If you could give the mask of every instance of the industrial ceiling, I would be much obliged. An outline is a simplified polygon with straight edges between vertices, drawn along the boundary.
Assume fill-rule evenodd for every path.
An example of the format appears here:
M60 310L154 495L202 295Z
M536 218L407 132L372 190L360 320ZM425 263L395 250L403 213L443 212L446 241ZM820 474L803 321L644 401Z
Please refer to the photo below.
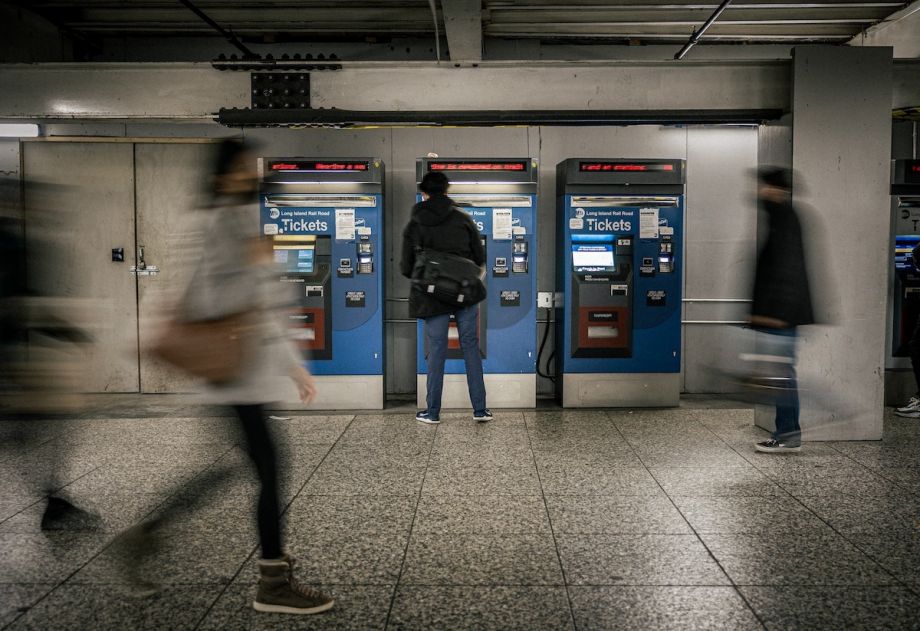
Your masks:
M477 28L485 46L492 40L526 39L545 42L592 43L672 44L686 41L720 6L721 0L505 0L442 0L432 1L348 0L340 2L263 0L189 0L203 13L247 43L364 41L383 42L393 38L433 36L435 27L430 4L437 6L439 31L445 33L445 18L461 14ZM904 2L877 0L732 0L704 35L706 43L843 43L905 6ZM215 37L215 30L190 8L175 0L32 0L17 3L77 36L91 39L109 36L130 37Z

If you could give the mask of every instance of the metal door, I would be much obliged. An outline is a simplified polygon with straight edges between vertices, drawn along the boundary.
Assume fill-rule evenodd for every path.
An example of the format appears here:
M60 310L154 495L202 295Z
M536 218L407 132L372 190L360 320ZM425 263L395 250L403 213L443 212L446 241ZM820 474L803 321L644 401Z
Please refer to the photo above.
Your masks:
M26 142L22 150L25 185L25 227L28 242L31 280L42 285L43 294L71 299L71 305L89 303L92 317L82 317L75 323L87 329L93 339L86 351L81 387L89 392L138 392L139 382L136 283L130 269L134 263L135 231L133 148L131 144L83 142ZM119 249L125 260L116 260Z
M208 143L139 143L134 146L136 189L137 253L143 252L145 268L137 271L137 296L139 308L138 330L141 350L145 349L157 333L171 304L185 285L190 259L195 253L189 251L188 230L191 215L201 204L208 177L212 145ZM187 392L194 390L194 381L175 369L151 357L149 353L141 352L139 357L140 375L140 391L144 393ZM256 234L257 227L254 222L252 231Z

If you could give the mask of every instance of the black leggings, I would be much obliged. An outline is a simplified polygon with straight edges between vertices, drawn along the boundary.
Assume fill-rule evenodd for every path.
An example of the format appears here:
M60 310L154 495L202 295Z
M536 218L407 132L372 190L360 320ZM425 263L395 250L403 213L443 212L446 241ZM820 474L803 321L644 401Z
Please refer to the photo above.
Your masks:
M257 513L262 559L278 559L282 553L278 491L277 467L275 447L265 420L262 405L235 405L234 408L246 437L250 456L258 474L261 484Z

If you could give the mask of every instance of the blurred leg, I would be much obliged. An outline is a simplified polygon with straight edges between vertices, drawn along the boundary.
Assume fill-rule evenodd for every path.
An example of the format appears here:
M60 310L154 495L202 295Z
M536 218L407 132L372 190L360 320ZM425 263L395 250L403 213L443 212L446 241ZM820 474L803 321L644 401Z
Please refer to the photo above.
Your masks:
M239 405L234 407L247 438L249 453L258 473L261 485L257 512L259 533L263 559L279 559L282 554L282 545L280 527L280 514L278 496L277 464L274 444L264 418L262 405Z

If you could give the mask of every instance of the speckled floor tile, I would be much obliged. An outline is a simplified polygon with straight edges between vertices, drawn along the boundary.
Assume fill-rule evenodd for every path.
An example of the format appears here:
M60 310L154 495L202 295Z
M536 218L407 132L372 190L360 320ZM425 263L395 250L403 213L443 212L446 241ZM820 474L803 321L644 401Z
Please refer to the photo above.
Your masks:
M425 464L393 466L349 461L334 463L327 460L317 468L302 492L309 495L415 495L419 493L425 473Z
M635 467L617 467L615 463L605 466L568 465L562 461L557 463L542 463L538 465L541 484L545 493L560 495L657 495L662 493L661 488L645 468Z
M566 580L569 585L728 585L729 581L697 538L692 535L557 535L557 541L565 572Z
M301 495L291 504L285 515L289 532L296 535L327 531L345 531L362 534L407 534L411 525L417 502L417 497L406 495L347 496L324 495Z
M710 467L688 468L655 468L650 469L653 476L661 485L666 493L673 497L683 496L688 497L723 497L786 496L788 495L768 477L753 467Z
M849 470L855 468L866 469L851 458L824 444L813 442L805 442L800 452L777 454L757 452L752 442L750 446L738 447L738 452L748 461L756 467L766 472L772 471L795 470L806 468L820 468Z
M829 527L809 510L792 498L786 497L676 497L675 502L680 510L696 531L700 533L773 533L784 531L798 533L805 531L830 531Z
M398 589L388 628L403 631L425 631L439 629L490 631L528 631L573 629L568 601L564 587L485 587L455 586L433 587L403 586Z
M692 534L692 530L668 498L660 496L586 496L547 495L546 500L554 532L569 534Z
M127 629L149 630L170 629L194 629L197 623L220 593L220 585L197 586L187 585L166 587L159 593L147 598L125 596L109 586L67 585L59 587L19 619L11 628L21 630L32 629L43 631L50 628L75 631L85 629L121 631Z
M334 443L342 434L353 420L354 415L332 415L330 416L294 416L289 419L269 419L267 424L275 440L284 443Z
M794 496L798 497L850 495L864 497L883 495L899 489L896 485L880 476L862 467L842 466L822 466L802 466L779 469L762 469L762 471L784 490Z
M920 498L908 493L890 492L875 496L857 496L848 494L844 495L809 497L802 498L802 502L842 534L878 534L886 531L914 533L920 532Z
M403 415L385 414L359 414L348 428L346 435L359 431L382 429L398 430L403 431L407 434L422 435L434 435L438 430L440 426L421 423L414 418L414 412Z
M0 584L0 628L4 628L14 620L29 610L37 601L54 588L55 584Z
M434 495L425 492L421 499L415 521L414 532L434 535L441 534L447 536L457 533L482 534L510 534L549 533L550 529L543 497L538 495L523 496L505 495Z
M3 527L3 521L27 509L31 506L40 501L44 507L43 496L36 494L22 494L5 491L0 498L0 531Z
M498 494L521 495L535 495L540 493L540 485L534 463L519 462L495 465L475 461L468 463L456 463L429 467L425 481L424 490L426 494L470 495L491 495Z
M815 587L795 586L791 587L741 587L741 591L769 630L856 629L917 630L920 626L917 614L920 609L920 597L899 586L883 587Z
M702 538L722 566L738 585L888 585L896 582L892 577L868 557L839 536L822 533L792 533L784 537L759 534L702 534Z
M121 531L139 520L152 511L166 498L161 494L98 493L88 497L65 496L70 502L98 518L62 520L54 526L56 530L71 531L80 531L95 530L112 533ZM46 501L41 501L0 524L0 532L35 533L41 531L41 520L47 505Z
M533 455L538 464L554 467L574 466L585 467L644 467L640 459L631 448L624 444L610 445L591 443L575 445L571 443L563 444L539 444L533 446Z
M312 585L322 589L336 600L335 605L330 611L314 615L301 615L269 614L257 612L251 607L256 587L249 585L232 584L219 599L199 628L203 631L258 631L265 630L382 631L385 626L393 591L393 586L343 585Z
M750 467L750 463L726 445L712 443L706 446L655 446L634 445L634 450L644 465L651 468L712 467L737 467L746 468Z
M408 468L415 467L424 468L428 462L430 451L430 445L414 444L392 445L391 444L378 446L364 445L356 446L352 445L346 446L337 445L323 461L323 467L335 469L339 468L346 469L360 463L366 467L381 468Z
M912 441L900 441L896 444L885 444L877 442L867 442L835 443L836 450L859 463L873 469L888 467L920 468L920 459L917 455L916 445L920 444L920 440Z
M114 584L123 582L123 569L126 564L136 567L145 579L164 585L177 584L226 584L231 580L257 544L256 537L231 531L215 532L198 530L193 532L165 532L158 540L159 547L154 554L140 559L130 557L116 546L110 547L78 572L69 582L77 584Z
M414 534L410 543L401 585L562 585L563 579L552 537L548 534L540 535L476 534Z
M101 493L153 493L172 492L197 474L203 467L197 471L184 466L176 467L162 467L155 464L142 466L122 465L107 465L100 467L73 481L65 487L66 491L76 497L89 497Z
M0 561L0 583L41 583L60 582L93 558L107 545L112 537L99 533L50 532L29 534L13 533L0 533L0 550L2 554Z
M883 467L876 470L877 474L882 477L891 482L899 488L916 495L920 496L920 468L894 467Z
M733 587L605 586L601 587L569 587L577 628L581 631L605 631L609 629L619 629L641 631L683 629L706 629L732 631L762 629L761 625Z
M340 584L391 585L396 583L405 553L408 533L378 534L361 534L342 529L338 531L312 532L295 532L288 535L284 544L285 550L297 559L297 576L304 583ZM253 555L239 574L238 582L242 584L256 583L258 579L257 555Z
M587 423L598 426L610 425L611 421L607 414L604 410L557 409L546 410L524 410L523 414L528 426L538 426L541 424L564 423Z
M920 530L911 533L905 532L883 532L870 535L850 535L849 538L857 548L879 563L899 579L920 589Z

